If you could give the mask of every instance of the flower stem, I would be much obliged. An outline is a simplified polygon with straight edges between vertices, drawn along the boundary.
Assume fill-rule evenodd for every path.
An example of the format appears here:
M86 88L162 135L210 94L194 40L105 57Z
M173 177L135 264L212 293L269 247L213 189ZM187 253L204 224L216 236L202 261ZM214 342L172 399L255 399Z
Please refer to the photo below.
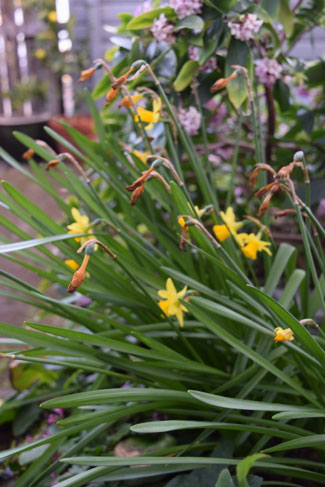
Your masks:
M228 208L231 204L234 191L235 182L235 178L237 167L238 161L239 147L241 132L241 126L242 122L243 114L242 110L240 110L239 115L236 132L235 146L233 155L231 171L231 176L230 185L227 193L226 202L226 208Z

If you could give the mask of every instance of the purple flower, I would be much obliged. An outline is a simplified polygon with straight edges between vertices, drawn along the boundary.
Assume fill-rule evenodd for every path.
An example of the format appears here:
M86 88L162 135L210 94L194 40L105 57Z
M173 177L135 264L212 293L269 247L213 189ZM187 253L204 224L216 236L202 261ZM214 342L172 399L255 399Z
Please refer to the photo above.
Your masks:
M201 113L193 106L191 106L187 109L179 108L178 113L179 120L181 124L189 135L197 135L201 125Z
M169 0L169 4L175 11L180 20L181 19L187 16L200 13L202 8L203 2L202 0Z
M174 30L173 24L169 23L165 15L161 14L158 19L155 19L151 31L154 37L160 42L167 42L165 43L170 44L175 41Z
M234 21L228 22L228 26L231 30L231 34L237 39L242 41L246 41L251 39L255 36L253 35L258 32L263 22L262 20L258 20L256 14L244 14Z
M258 79L260 83L271 86L275 83L275 81L281 77L282 67L275 59L264 58L256 61L256 67L255 72Z

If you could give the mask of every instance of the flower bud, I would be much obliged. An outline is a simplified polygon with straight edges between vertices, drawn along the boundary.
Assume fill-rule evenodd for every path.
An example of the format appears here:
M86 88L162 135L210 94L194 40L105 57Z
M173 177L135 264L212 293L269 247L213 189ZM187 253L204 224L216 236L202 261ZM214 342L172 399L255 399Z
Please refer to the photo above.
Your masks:
M294 161L303 161L304 159L304 152L302 151L297 151L294 155Z

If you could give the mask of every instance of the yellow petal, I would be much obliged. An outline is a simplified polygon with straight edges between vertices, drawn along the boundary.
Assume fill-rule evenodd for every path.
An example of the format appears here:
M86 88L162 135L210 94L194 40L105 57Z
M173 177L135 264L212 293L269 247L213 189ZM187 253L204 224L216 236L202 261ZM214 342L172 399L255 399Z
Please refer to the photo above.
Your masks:
M152 123L154 118L154 113L139 106L137 110L138 116L135 117L135 121L138 121L139 118L137 117L140 117L141 121L148 123Z
M175 286L171 278L168 278L166 282L166 288L169 294L172 295L176 295L177 293Z
M245 256L246 257L256 261L257 258L258 246L258 242L254 241L250 241L246 246L242 248L242 251Z
M159 290L158 293L158 295L164 299L167 299L168 297L168 292L165 290Z
M158 302L159 307L161 308L164 313L168 316L170 316L169 313L169 301L167 300L162 300Z
M213 227L213 231L220 242L222 242L227 239L231 235L226 225L214 225Z

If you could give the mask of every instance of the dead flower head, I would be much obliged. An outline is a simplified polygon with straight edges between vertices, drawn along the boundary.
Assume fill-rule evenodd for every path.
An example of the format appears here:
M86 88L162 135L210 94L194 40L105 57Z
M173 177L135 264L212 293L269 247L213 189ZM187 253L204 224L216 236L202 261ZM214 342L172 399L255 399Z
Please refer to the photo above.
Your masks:
M143 193L144 189L144 185L149 175L154 171L154 167L152 167L142 173L142 175L131 184L126 186L126 190L132 192L131 199L131 205L134 206L138 200L139 200Z
M118 95L119 91L117 89L111 88L108 92L106 96L106 100L105 105L109 105L111 102L115 100Z
M24 152L22 156L24 160L28 160L34 156L35 152L33 149L28 149L28 150Z
M115 81L112 85L113 90L117 90L123 86L126 82L129 76L134 70L134 69L132 66L125 74L121 76L117 79Z
M213 93L222 89L227 86L229 82L237 77L238 75L237 71L234 71L231 75L226 78L221 78L216 81L211 87L210 89L211 93Z
M61 161L57 159L55 159L50 161L49 161L46 166L46 171L50 171L53 168L60 164Z

